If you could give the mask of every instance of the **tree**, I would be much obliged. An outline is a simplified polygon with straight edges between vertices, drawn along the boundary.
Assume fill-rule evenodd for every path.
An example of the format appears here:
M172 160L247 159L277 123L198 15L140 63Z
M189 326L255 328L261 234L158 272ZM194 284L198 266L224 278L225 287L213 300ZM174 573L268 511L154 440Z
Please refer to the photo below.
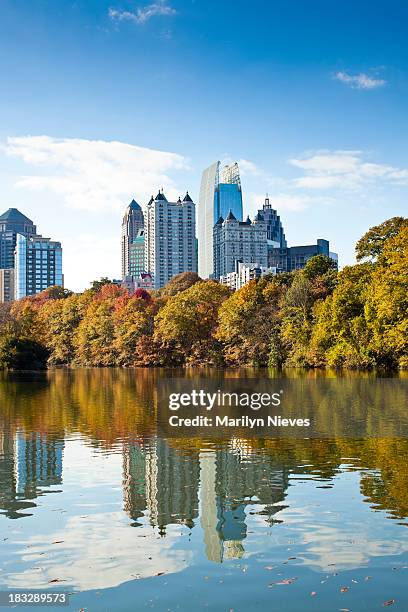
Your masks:
M387 241L397 235L402 228L408 226L408 219L401 217L394 217L385 221L381 224L373 227L361 238L360 238L355 247L357 262L367 258L371 260L375 260L380 256Z
M102 287L109 284L112 284L112 282L109 278L105 277L101 277L100 280L95 280L91 282L91 289L94 293L99 292Z
M308 260L303 270L303 274L308 280L313 280L320 276L327 274L328 272L337 270L337 262L331 258L324 255L316 255Z
M373 336L371 343L371 348L375 355L377 363L386 367L408 367L408 225L402 226L398 234L387 240L380 255L372 277L372 282L367 292L367 298L365 308L365 315Z
M37 370L46 368L49 352L44 346L32 339L18 336L12 334L8 334L0 338L0 368L12 370Z
M181 353L187 362L202 360L206 358L211 361L213 353L215 358L216 345L215 332L219 307L229 294L229 290L215 281L200 281L169 298L166 304L158 313L155 320L155 340L166 343L169 348L179 354Z
M168 283L162 289L158 290L158 295L161 297L170 297L175 295L189 288L201 280L197 273L193 272L183 272L172 277Z

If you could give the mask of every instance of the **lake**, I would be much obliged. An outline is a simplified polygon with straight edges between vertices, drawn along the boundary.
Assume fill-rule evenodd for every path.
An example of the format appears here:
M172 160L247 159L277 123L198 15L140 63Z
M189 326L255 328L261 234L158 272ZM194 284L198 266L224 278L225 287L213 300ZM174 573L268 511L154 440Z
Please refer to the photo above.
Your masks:
M69 609L98 611L183 610L247 611L252 609L285 611L372 610L379 609L408 610L408 469L407 376L402 374L391 379L360 373L337 376L333 373L252 371L83 369L82 370L0 374L0 590L45 589L70 593ZM280 414L307 415L313 421L310 431L250 431L242 427L171 431L162 392L197 383L202 386L281 389L285 397Z

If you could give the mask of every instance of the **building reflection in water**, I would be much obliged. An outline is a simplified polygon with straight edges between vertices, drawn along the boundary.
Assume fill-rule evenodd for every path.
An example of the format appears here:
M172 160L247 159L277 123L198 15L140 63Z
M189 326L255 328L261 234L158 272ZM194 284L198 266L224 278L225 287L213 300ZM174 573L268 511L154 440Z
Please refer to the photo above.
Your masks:
M262 506L261 513L266 522L273 523L275 514L282 507L275 505L284 499L289 480L286 469L269 457L254 455L242 448L226 446L212 450L186 453L174 448L163 438L145 443L136 443L124 446L124 508L135 526L141 525L141 519L146 516L152 526L157 527L161 535L165 535L167 525L183 524L193 528L199 513L206 555L209 560L220 562L228 558L240 558L244 552L243 542L247 534L247 521L246 506L256 504Z
M32 432L27 434L19 429L15 431L5 430L0 434L0 505L3 513L10 518L19 518L28 514L27 510L36 506L35 499L44 493L48 488L62 483L62 475L64 440L50 438L46 433Z

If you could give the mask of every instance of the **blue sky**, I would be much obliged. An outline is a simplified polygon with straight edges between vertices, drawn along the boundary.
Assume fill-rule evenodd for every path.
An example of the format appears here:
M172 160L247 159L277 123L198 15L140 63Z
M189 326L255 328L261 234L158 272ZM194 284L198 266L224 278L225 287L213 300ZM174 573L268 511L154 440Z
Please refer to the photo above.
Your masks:
M3 0L0 5L0 158L1 210L14 205L37 222L40 233L63 241L66 285L79 290L101 274L118 277L120 270L119 234L122 210L133 196L142 204L162 185L170 197L189 190L197 202L201 171L215 159L241 161L245 212L254 212L267 191L283 220L289 244L310 243L321 237L329 239L342 264L353 263L355 241L368 227L395 215L408 213L408 44L406 38L408 6L404 1L287 0L283 1L143 0L89 0L85 1Z

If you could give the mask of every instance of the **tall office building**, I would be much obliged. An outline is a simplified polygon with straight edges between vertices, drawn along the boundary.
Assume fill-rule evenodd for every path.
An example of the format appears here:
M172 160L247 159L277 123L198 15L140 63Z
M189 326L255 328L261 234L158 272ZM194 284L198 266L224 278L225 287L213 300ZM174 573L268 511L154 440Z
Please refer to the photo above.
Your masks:
M15 208L10 208L0 216L0 302L6 302L14 300L14 254L18 233L24 236L28 237L36 234L36 227L31 220Z
M238 164L236 163L225 166L220 172L220 162L217 161L203 171L201 184L197 219L198 225L198 249L199 273L202 278L210 278L214 273L213 250L213 227L220 217L226 218L230 210L238 221L242 221L243 216L242 195L241 183Z
M213 229L214 255L214 276L218 279L236 270L236 262L241 262L247 264L255 263L263 267L267 267L267 226L260 211L252 221L248 217L246 221L239 221L235 218L234 214L230 211L225 220L221 216L218 220Z
M15 253L15 272L14 276L15 292L15 299L19 299L30 295L34 295L42 291L51 286L63 286L62 261L62 248L60 243L38 235L27 237L18 232L17 237Z
M130 261L130 247L138 236L139 231L144 229L144 217L143 212L139 204L133 199L126 209L122 222L121 246L122 262L122 278L133 274L130 269L131 266Z
M152 274L155 290L163 287L174 275L188 271L197 272L197 257L195 223L195 205L187 191L183 201L179 198L177 202L169 202L161 189L155 198L152 197L147 206L145 221L145 262L147 270Z
M15 208L10 208L0 216L0 268L14 268L14 252L16 244L16 239L17 233L28 237L36 234L36 227L31 220Z

